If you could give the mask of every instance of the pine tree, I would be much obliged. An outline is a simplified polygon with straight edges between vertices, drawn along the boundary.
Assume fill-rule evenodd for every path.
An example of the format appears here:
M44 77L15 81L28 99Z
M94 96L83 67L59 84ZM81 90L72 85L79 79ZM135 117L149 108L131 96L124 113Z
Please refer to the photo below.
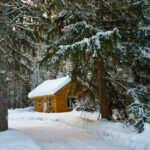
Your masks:
M133 95L128 93L128 89L135 87L138 87L138 84L145 85L148 89L149 78L145 76L141 77L143 71L145 75L149 75L149 58L147 57L149 54L149 36L144 34L143 42L141 39L142 35L140 35L143 30L143 26L147 26L149 23L148 13L149 7L149 1L141 0L136 1L132 0L128 1L117 1L119 0L111 1L83 1L73 2L65 0L63 4L58 7L59 8L53 23L58 28L59 36L54 40L54 44L49 44L45 59L51 58L50 62L56 64L64 60L66 61L71 60L72 64L72 68L71 74L73 79L87 86L94 94L96 99L101 99L101 111L105 109L108 113L109 105L104 105L107 107L102 107L103 104L107 103L105 96L108 95L110 105L112 109L116 108L123 112L125 117L129 118L128 108L131 106L136 109L132 104L134 101ZM121 36L117 44L118 35L115 28L118 28ZM140 56L143 56L144 54L147 58L143 60ZM95 86L94 82L102 84L98 86ZM148 66L147 69L143 66L143 63ZM100 59L97 63L96 58ZM103 32L110 30L112 32ZM95 37L99 34L99 38ZM99 92L103 90L107 92ZM104 117L108 118L108 114ZM141 44L144 43L144 48ZM95 92L99 94L98 97ZM108 35L107 33L113 33ZM96 78L96 72L98 75ZM96 92L98 88L100 90Z
M10 101L9 105L12 104L13 108L22 106L25 104L26 106L25 100L27 100L27 95L30 89L29 90L30 77L32 73L32 69L33 69L31 64L36 62L40 55L45 43L46 43L45 38L43 33L48 31L49 28L50 18L48 18L43 14L50 11L50 7L45 7L45 2L32 1L28 2L18 0L14 0L10 1L0 1L0 18L1 16L0 25L0 29L4 31L4 36L0 36L0 50L5 52L4 54L9 67L8 75L9 73L8 89L9 101Z
M32 16L35 20L39 15L37 11L35 11L35 7L31 6L30 4L24 3L21 0L13 1L2 0L0 3L0 58L0 113L0 131L8 130L7 109L9 107L13 107L13 108L26 106L27 100L27 94L29 90L28 83L28 77L31 70L29 65L31 61L30 52L36 50L37 46L35 42L36 29L36 25L32 21ZM40 14L39 20L44 17ZM40 13L42 15L42 11L38 9ZM35 33L33 32L35 29Z
M2 0L0 3L0 11L1 18L0 22L1 28L6 33L4 38L0 38L0 50L5 52L7 61L10 65L9 75L15 78L14 87L20 83L20 78L23 83L27 83L33 72L31 63L39 63L42 58L44 62L48 59L46 69L51 69L55 72L52 78L56 78L60 71L64 70L69 61L70 66L68 70L71 75L74 85L81 84L87 88L91 99L99 103L101 109L102 117L109 118L111 117L111 110L116 108L119 112L123 112L124 119L126 118L141 132L143 129L145 121L149 114L149 106L150 102L149 97L149 85L150 81L149 77L150 63L149 51L150 43L149 27L150 21L149 12L150 2L146 0L126 0L122 1L116 0L107 0L103 1L95 0L80 0L76 1L72 0L61 0L30 1L29 3L18 0L7 1ZM31 55L31 50L35 54L37 48L41 56L36 59ZM16 87L14 91L18 90Z
M103 31L99 28L94 25L94 22L90 23L88 14L83 12L82 8L80 9L77 4L76 6L71 8L69 12L61 12L57 18L57 19L61 17L65 19L66 16L66 22L69 22L68 26L66 23L65 28L60 29L60 32L63 32L63 36L57 41L56 40L54 44L50 44L48 48L49 50L49 55L51 55L51 62L60 64L63 60L68 61L68 58L72 63L72 69L71 73L73 81L76 80L75 82L79 82L86 86L93 93L95 101L99 101L102 117L107 118L111 118L110 102L107 98L106 84L105 77L105 65L107 61L106 58L112 56L109 54L113 53L119 56L119 52L117 48L117 38L119 38L118 30L116 29L106 32ZM74 9L76 11L70 11ZM70 3L67 4L70 6ZM79 13L77 10L79 9ZM80 16L80 12L82 15Z

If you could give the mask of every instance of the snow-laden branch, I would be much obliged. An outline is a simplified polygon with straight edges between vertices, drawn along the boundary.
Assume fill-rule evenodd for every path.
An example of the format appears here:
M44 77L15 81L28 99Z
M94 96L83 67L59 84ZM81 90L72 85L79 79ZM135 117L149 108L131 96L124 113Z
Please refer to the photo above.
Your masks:
M52 62L55 62L59 60L61 56L62 57L65 56L68 51L72 51L72 53L75 53L76 50L78 50L91 53L93 57L97 57L97 50L100 50L102 46L102 42L103 40L110 41L114 44L114 36L116 37L120 37L118 30L118 29L115 28L114 30L105 32L103 31L98 31L96 34L89 38L85 38L82 40L74 43L70 45L60 45L57 52L56 52L54 57L52 58Z
M65 31L68 32L73 32L81 34L80 32L83 32L83 30L89 30L91 32L96 32L97 30L97 29L93 27L94 26L88 24L84 21L80 22L78 22L74 24L71 24L65 27Z

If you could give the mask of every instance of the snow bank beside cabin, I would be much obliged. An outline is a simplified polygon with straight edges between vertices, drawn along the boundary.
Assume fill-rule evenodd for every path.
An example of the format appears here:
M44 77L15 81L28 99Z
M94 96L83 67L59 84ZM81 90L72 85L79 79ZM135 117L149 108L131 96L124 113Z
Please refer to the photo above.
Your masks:
M42 150L41 148L33 139L26 135L14 130L7 130L9 131L0 132L0 150Z
M50 123L60 123L72 124L70 123L76 124L84 119L87 120L96 121L101 118L99 112L91 112L93 113L82 111L76 111L75 108L72 112L56 113L49 113L39 112L35 112L33 107L28 107L26 108L18 108L14 110L13 109L9 109L8 111L9 127L17 128L15 127L21 127L25 125L26 127L43 126L49 126Z
M99 120L100 118L101 120L101 114L98 112L91 112L81 111L77 111L74 109L72 113L73 115L81 118L90 120L95 121Z

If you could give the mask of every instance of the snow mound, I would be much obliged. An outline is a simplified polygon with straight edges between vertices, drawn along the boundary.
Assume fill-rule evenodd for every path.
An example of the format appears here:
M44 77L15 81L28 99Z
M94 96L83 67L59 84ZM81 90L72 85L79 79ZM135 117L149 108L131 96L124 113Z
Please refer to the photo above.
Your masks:
M72 80L67 76L62 78L51 80L47 80L43 82L43 83L38 86L28 94L28 97L31 98L39 96L43 96L50 95L54 94L70 82Z
M24 134L19 132L20 131L11 130L7 130L9 131L0 132L0 150L42 150L40 146L31 138L28 136Z
M24 108L16 108L15 110L11 109L8 111L11 111L15 113L28 112L34 112L34 107L28 107Z
M77 111L74 109L72 113L75 115L73 116L76 116L81 117L81 118L90 120L95 121L100 119L101 118L101 114L98 112L91 112L81 111Z

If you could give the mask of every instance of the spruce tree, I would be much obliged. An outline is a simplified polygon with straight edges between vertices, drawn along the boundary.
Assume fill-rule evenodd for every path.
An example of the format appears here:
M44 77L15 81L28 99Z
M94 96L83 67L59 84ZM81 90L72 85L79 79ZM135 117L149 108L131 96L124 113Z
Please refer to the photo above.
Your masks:
M72 71L71 73L73 80L87 86L94 95L96 99L100 100L102 115L104 117L109 118L110 113L109 109L117 109L125 115L123 119L127 118L130 119L129 107L137 109L139 108L132 105L135 101L134 95L129 92L131 88L138 88L138 86L142 86L148 90L149 86L149 52L149 35L144 33L142 36L143 29L148 34L149 17L148 18L149 1L141 0L136 1L132 0L128 1L117 1L119 0L111 1L78 1L78 2L66 0L63 4L59 4L55 18L52 22L58 28L59 34L52 44L49 44L45 59L51 58L48 60L56 65L63 60L71 60L72 64ZM150 101L147 98L146 107ZM107 115L103 115L105 111L109 113ZM107 94L109 101L105 100ZM140 127L134 126L141 131ZM139 90L135 90L137 95ZM148 96L145 93L143 97ZM139 117L134 119L138 121ZM141 104L142 99L138 102ZM53 29L49 31L55 32ZM120 42L116 42L118 38ZM137 111L133 111L134 115ZM118 29L120 34L118 34L117 30ZM58 7L56 3L55 8ZM143 40L140 38L144 36ZM95 81L97 86L96 87L94 81ZM147 68L144 67L144 63ZM144 73L144 76L140 76ZM105 92L100 92L104 90ZM141 108L145 108L145 106ZM113 34L106 34L111 33Z
M9 95L9 102L10 100L9 106L13 105L13 108L18 107L22 107L26 105L25 99L26 100L28 99L27 95L30 89L30 82L33 71L33 65L40 58L42 54L42 50L45 45L46 41L45 39L44 32L48 32L51 18L44 14L50 12L50 6L45 7L45 2L32 1L28 2L19 0L5 1L5 0L0 2L0 16L1 18L0 23L0 27L4 34L0 38L0 50L5 52L4 54L6 58L6 62L8 63L8 67L9 71L8 70L9 77L8 86L7 88L9 89L7 95Z

